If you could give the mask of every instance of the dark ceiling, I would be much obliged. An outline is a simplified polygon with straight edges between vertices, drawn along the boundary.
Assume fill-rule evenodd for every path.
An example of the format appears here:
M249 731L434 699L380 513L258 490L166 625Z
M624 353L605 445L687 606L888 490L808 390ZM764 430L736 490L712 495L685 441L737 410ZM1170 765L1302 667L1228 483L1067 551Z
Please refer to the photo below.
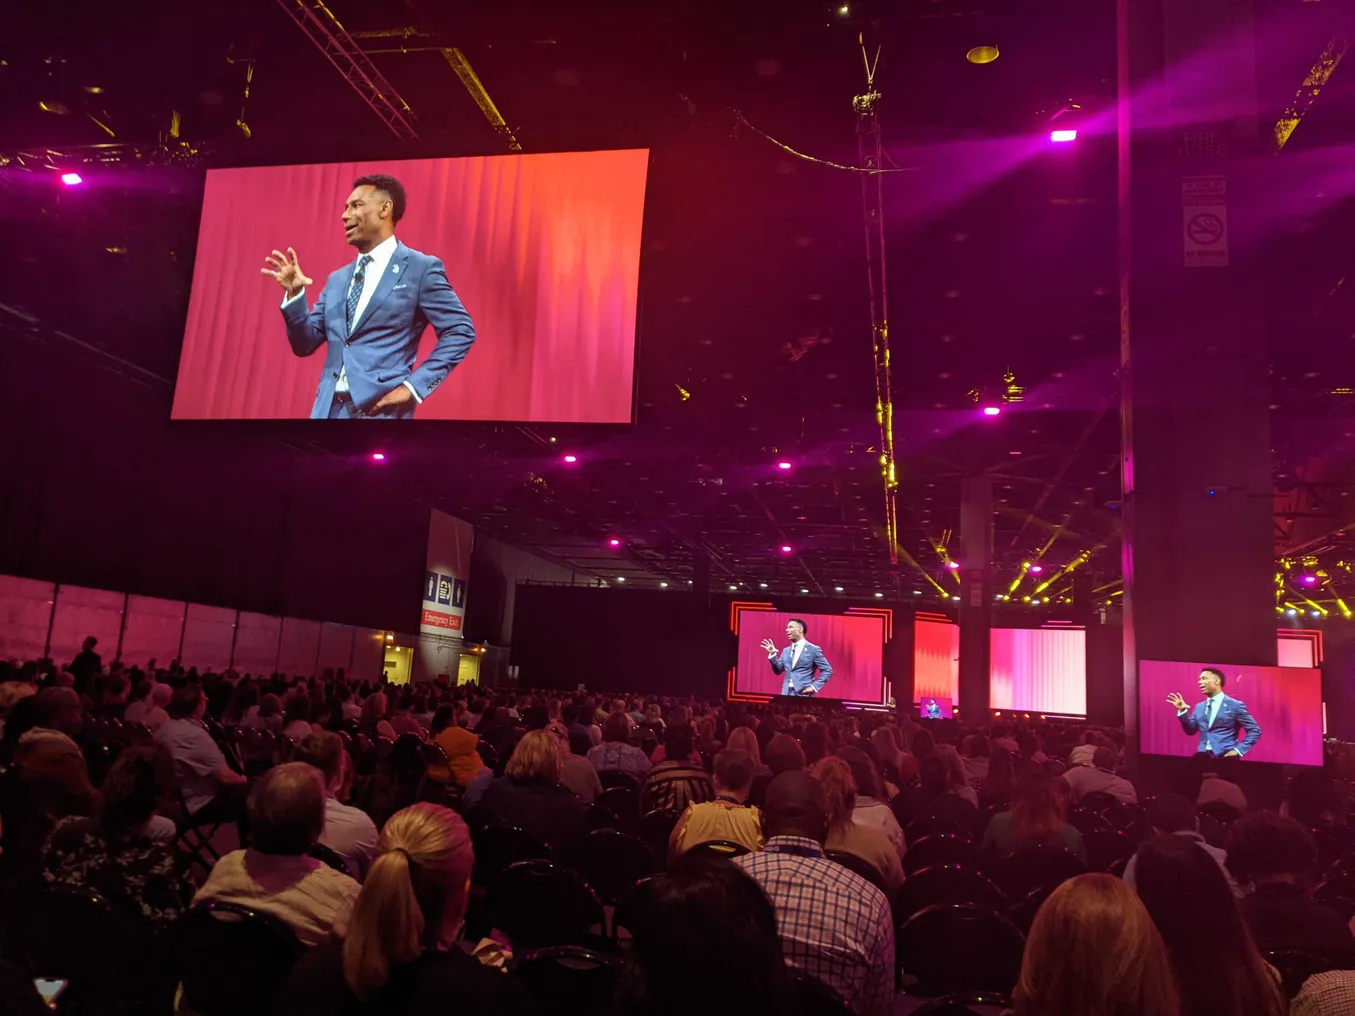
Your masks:
M743 5L335 0L332 9L411 107L421 141L400 143L273 0L214 5L145 2L136 18L98 3L24 4L0 45L0 156L110 145L106 180L129 200L38 185L41 157L0 167L0 229L27 237L0 285L4 303L71 337L71 353L164 389L175 373L204 166L502 152L503 145L438 50L460 48L526 151L645 146L654 150L642 269L636 425L618 429L419 424L383 435L383 482L592 576L684 584L707 555L714 588L931 599L952 585L942 561L956 543L961 478L986 472L995 478L998 581L1038 557L1055 568L1089 551L1093 588L1111 589L1119 574L1118 327L1114 134L1091 135L1059 150L1036 144L1053 113L1075 102L1090 118L1113 112L1116 5L1108 0L896 0L888 3ZM1268 312L1273 340L1278 550L1341 548L1355 420L1350 178L1314 170L1350 144L1355 118L1351 68L1342 65L1281 154L1294 168L1271 231ZM797 158L762 135L822 160L858 165L852 97L865 90L861 34L878 62L879 107L891 172L883 181L902 561L890 565L879 458L860 174ZM1278 116L1328 40L1347 31L1337 4L1271 1L1261 6L1294 30L1261 69L1263 124ZM364 455L374 437L353 429L277 424L271 433L323 455ZM180 138L199 151L191 166L152 153L178 110ZM91 281L90 298L71 302L50 284L53 261ZM966 62L967 49L996 43L1002 56L985 67ZM998 419L983 419L975 402L1011 398Z

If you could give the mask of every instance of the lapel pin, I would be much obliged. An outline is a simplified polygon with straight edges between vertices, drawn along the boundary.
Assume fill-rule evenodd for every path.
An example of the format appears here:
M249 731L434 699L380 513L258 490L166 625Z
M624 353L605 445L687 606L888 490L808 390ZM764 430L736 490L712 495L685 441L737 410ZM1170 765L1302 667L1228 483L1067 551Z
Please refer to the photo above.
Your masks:
M399 270L399 266L397 265L392 267L392 273L394 274L398 274Z

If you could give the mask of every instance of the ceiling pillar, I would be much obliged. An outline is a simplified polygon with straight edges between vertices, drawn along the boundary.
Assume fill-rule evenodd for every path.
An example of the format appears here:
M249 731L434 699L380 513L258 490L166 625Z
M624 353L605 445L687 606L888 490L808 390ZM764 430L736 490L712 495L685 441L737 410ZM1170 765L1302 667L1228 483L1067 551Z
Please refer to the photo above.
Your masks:
M962 556L960 560L961 596L959 613L960 633L959 681L960 715L968 723L983 723L988 715L990 682L990 636L993 596L991 587L993 544L993 490L991 477L985 475L964 479L961 486L960 529Z
M1119 208L1123 467L1124 694L1127 747L1134 761L1138 742L1138 660L1157 659L1260 665L1276 663L1268 350L1263 318L1258 211L1264 204L1257 116L1256 43L1252 0L1119 0ZM1155 701L1145 708L1171 708Z

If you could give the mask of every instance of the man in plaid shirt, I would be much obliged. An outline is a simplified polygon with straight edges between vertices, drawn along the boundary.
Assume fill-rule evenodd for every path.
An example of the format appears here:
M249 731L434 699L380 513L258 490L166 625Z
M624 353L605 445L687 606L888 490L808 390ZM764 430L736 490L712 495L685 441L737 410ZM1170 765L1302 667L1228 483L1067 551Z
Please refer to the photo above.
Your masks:
M735 858L735 862L760 884L775 908L786 962L832 987L859 1016L886 1016L891 1011L895 976L895 948L891 910L885 895L868 881L824 856L823 844L827 834L826 802L821 785L803 770L778 775L768 786L762 815L767 840L763 851Z

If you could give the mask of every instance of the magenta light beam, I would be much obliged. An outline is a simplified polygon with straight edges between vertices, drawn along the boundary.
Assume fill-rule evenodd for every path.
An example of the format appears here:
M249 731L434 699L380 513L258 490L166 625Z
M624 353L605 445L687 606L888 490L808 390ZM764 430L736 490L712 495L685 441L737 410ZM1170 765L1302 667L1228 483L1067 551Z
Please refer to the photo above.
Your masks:
M1051 131L1049 136L1049 140L1054 143L1067 143L1077 140L1078 133L1076 129L1060 129Z

